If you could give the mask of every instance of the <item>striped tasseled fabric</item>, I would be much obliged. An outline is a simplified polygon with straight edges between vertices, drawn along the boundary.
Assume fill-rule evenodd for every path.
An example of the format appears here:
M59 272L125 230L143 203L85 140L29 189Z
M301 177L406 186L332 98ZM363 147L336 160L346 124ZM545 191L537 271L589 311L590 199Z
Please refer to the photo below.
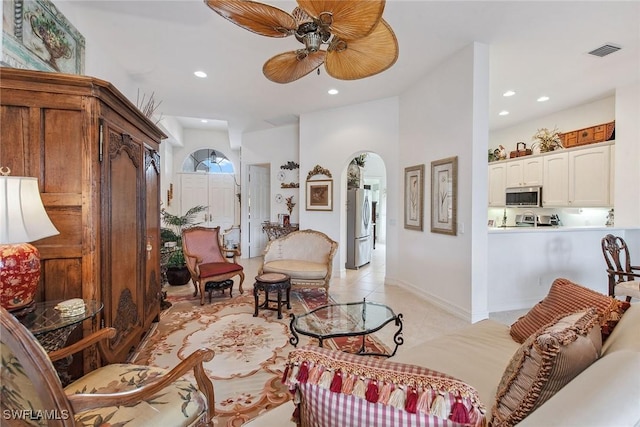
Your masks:
M282 380L294 395L294 402L298 405L294 416L299 425L313 427L376 426L413 426L417 427L454 426L476 426L481 427L486 425L485 410L474 388L448 375L414 365L405 364L310 346L306 346L291 352Z

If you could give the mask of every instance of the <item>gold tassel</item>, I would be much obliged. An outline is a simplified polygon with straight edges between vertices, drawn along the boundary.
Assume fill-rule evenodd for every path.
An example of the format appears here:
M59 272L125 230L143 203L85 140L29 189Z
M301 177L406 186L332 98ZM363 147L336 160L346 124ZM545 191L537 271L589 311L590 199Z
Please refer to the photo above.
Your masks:
M345 373L346 377L343 382L342 386L341 391L344 394L352 394L356 378L355 375L350 374L346 374Z
M389 382L384 384L380 392L379 398L378 399L378 403L387 404L389 400L391 392L393 389L393 384Z
M417 406L417 411L422 413L429 414L430 410L431 393L431 389L425 389L421 394L418 401Z
M395 407L399 409L404 409L406 396L404 391L401 387L397 387L391 394L389 399L388 404Z
M353 390L351 394L356 397L365 398L366 391L366 387L364 382L363 379L359 378L355 383Z
M315 365L310 371L308 381L309 384L317 384L324 368L320 365Z
M333 371L327 370L325 370L322 374L318 382L318 386L325 389L329 389L333 379Z

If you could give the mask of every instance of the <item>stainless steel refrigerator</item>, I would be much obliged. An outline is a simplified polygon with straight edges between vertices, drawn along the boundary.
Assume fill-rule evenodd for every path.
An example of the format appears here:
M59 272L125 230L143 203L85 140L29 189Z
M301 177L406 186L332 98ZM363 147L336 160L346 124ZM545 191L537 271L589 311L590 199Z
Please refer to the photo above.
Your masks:
M346 246L347 254L345 266L348 269L357 269L371 261L372 241L372 216L371 191L368 189L356 188L347 190L347 248Z

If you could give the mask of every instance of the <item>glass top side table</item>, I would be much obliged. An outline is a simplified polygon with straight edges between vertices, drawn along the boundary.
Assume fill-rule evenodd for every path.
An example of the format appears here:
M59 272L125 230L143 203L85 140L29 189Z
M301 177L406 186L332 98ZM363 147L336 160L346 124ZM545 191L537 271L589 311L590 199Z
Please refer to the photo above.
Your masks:
M395 355L399 345L403 344L402 329L402 314L397 314L389 307L383 304L365 301L325 305L298 316L291 314L290 331L292 335L289 342L295 346L299 341L298 334L318 338L320 348L326 338L361 336L362 340L361 349L356 353L363 355L373 355L389 357ZM391 354L370 353L365 350L365 336L376 332L392 321L398 328L394 336L395 347Z
M69 336L75 329L79 325L85 320L95 317L103 309L103 303L92 300L84 300L85 305L85 309L84 313L74 316L62 316L60 312L55 308L57 304L64 300L56 300L36 303L34 311L17 318L38 340L47 352L50 352L64 347Z

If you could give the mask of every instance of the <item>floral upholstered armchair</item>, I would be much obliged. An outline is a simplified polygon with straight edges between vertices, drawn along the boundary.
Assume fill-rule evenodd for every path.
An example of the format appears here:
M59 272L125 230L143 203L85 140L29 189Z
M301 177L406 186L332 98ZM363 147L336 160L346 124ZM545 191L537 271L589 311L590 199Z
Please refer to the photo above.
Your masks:
M0 307L0 412L2 416L2 425L37 426L159 426L211 426L214 413L214 395L213 384L204 371L203 362L213 359L213 351L203 349L197 350L171 370L130 364L110 364L93 371L64 388L57 375L52 363L103 339L113 337L115 332L114 328L105 328L66 348L47 354L30 332L9 312ZM197 384L181 377L193 370Z

